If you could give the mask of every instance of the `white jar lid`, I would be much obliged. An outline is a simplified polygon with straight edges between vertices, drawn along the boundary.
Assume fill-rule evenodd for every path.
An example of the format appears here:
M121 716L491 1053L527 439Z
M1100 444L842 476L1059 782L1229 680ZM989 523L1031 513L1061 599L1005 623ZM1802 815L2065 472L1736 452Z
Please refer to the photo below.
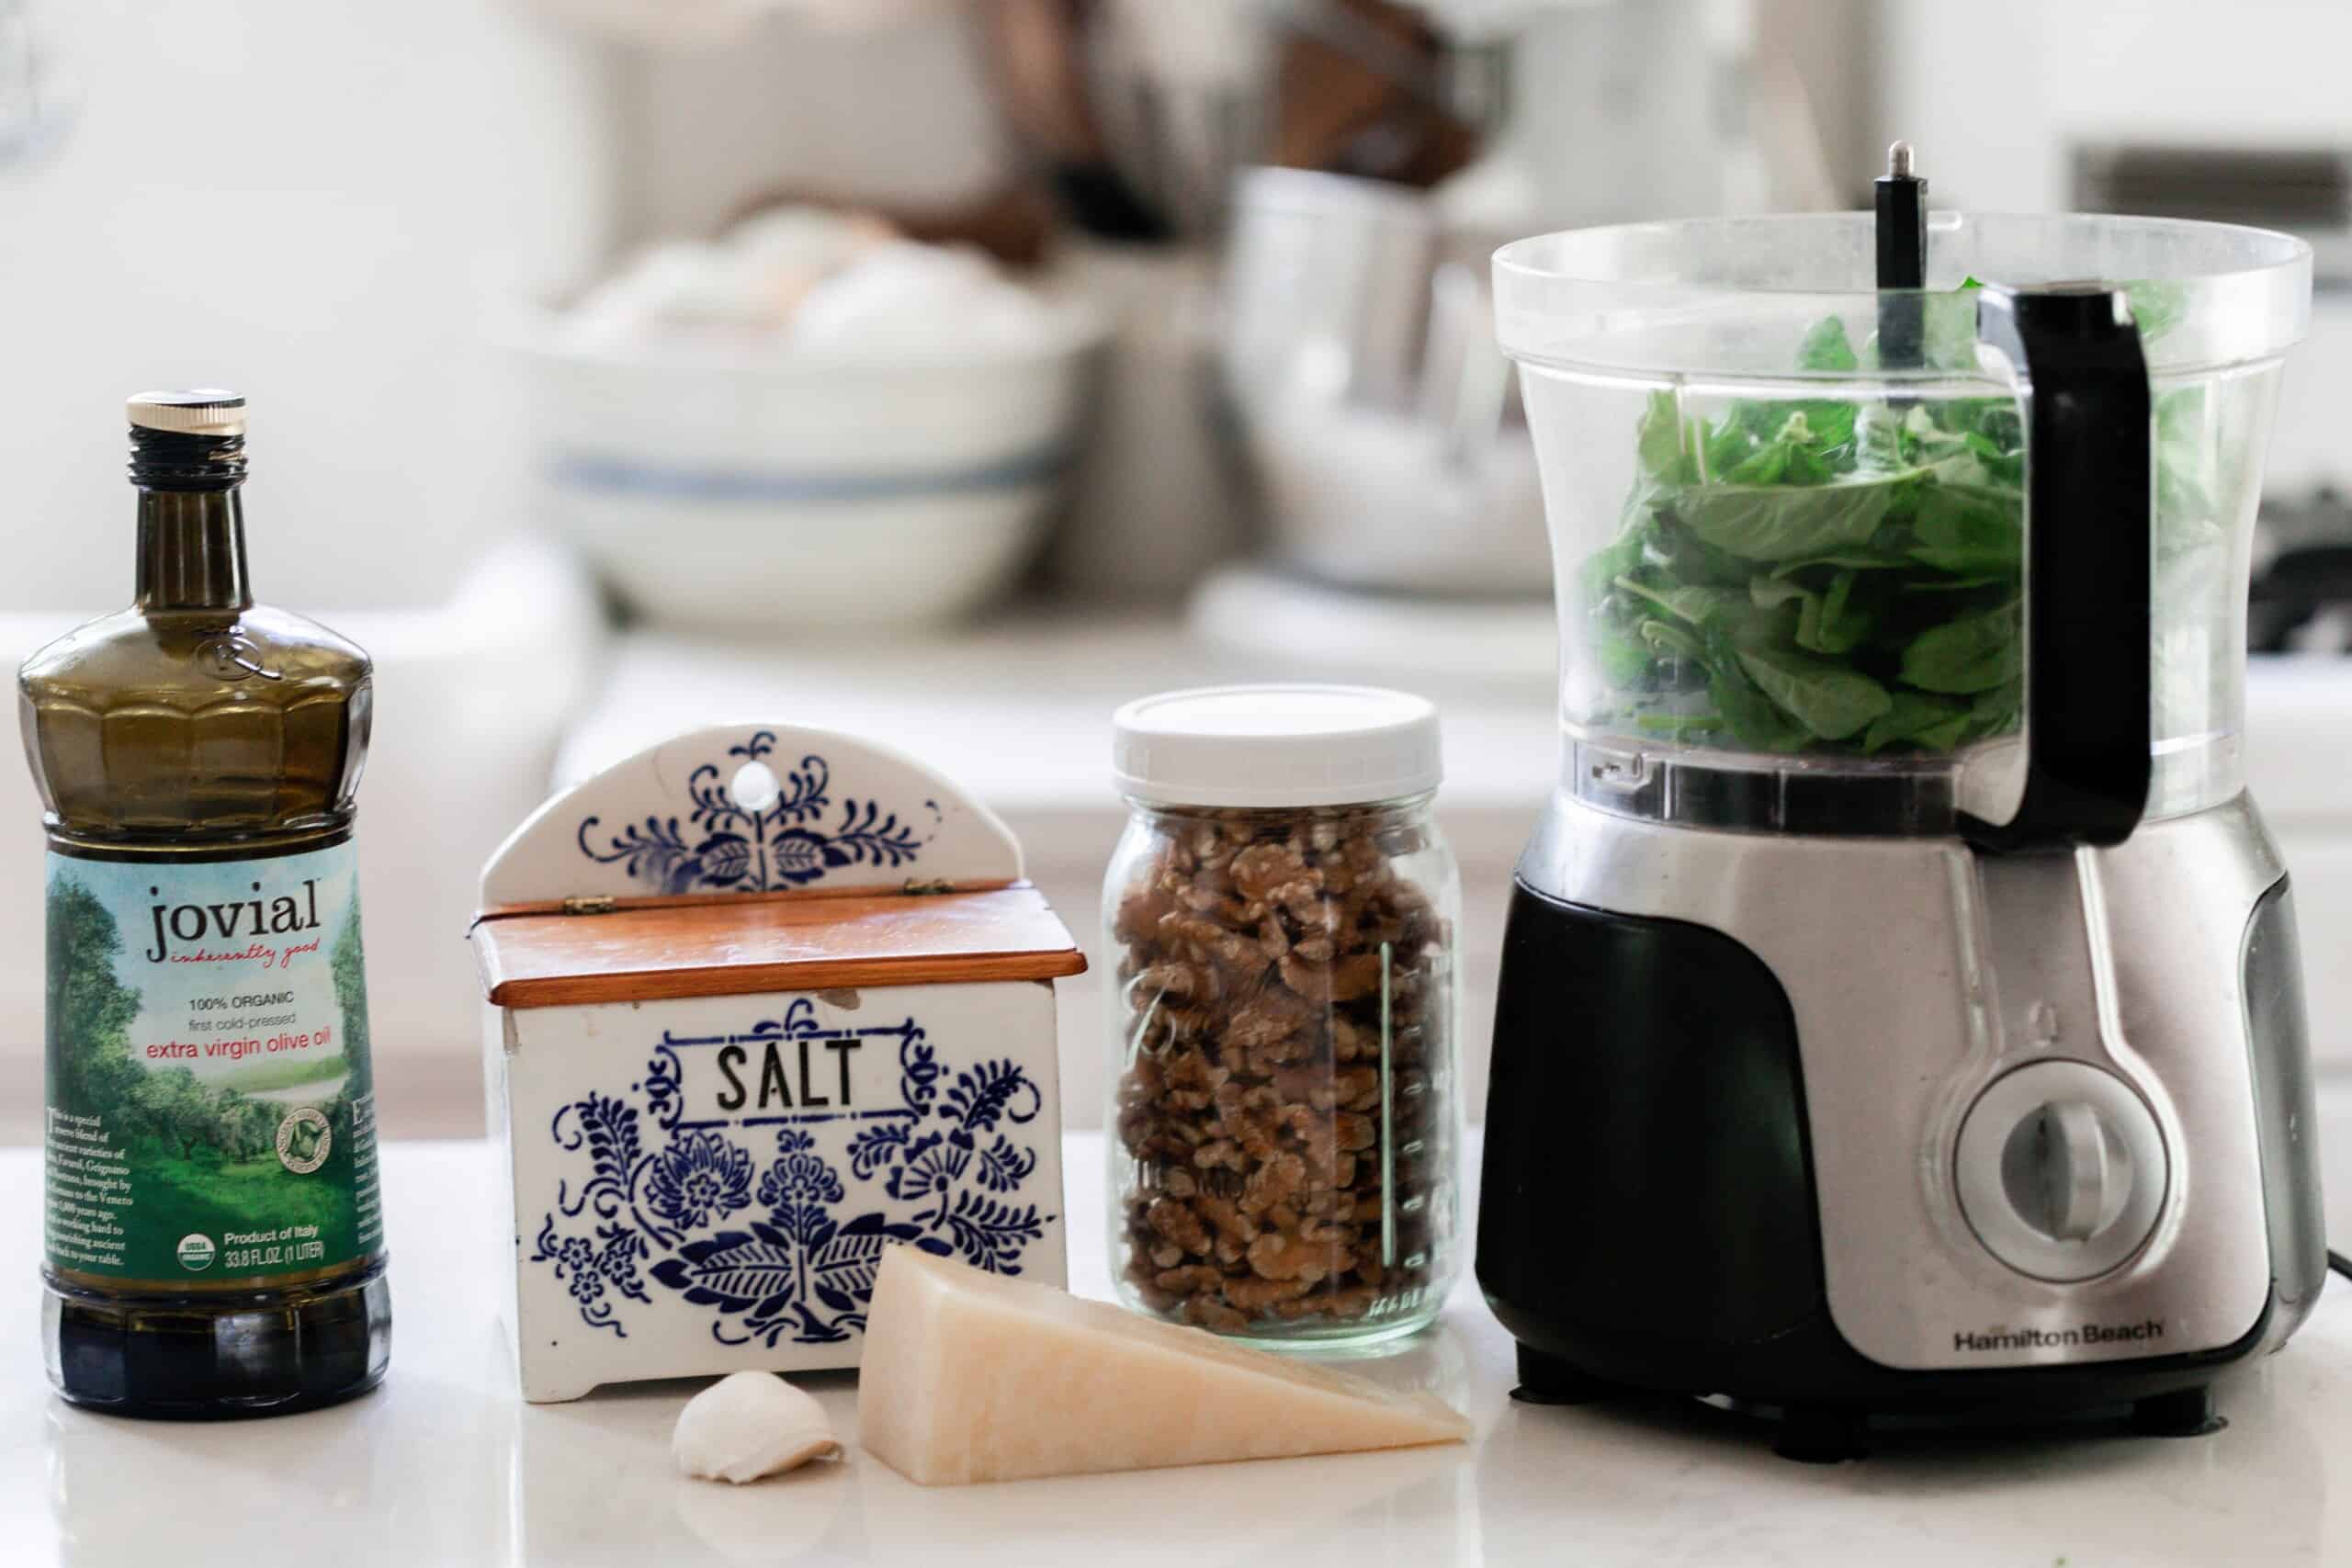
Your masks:
M1114 768L1121 793L1166 805L1232 807L1283 807L1366 804L1420 794L1436 788L1442 773L1438 709L1423 697L1379 688L1317 683L1275 683L1200 688L1157 694L1126 704L1114 716Z

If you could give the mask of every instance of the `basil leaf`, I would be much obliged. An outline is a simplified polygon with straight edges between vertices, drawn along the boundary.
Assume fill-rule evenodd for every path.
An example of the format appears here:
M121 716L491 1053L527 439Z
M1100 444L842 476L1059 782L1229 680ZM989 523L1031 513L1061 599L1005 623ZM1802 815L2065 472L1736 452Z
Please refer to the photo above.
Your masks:
M1641 624L1639 636L1660 655L1696 663L1703 662L1705 655L1702 642L1690 632L1671 623L1658 620L1646 620Z
M1912 567L1915 563L1907 552L1888 550L1853 550L1803 558L1778 564L1773 569L1774 577L1786 577L1809 569L1822 567L1856 570L1887 570Z
M1804 728L1789 717L1756 687L1745 673L1736 666L1711 669L1708 689L1710 700L1728 723L1735 736L1745 745L1758 751L1792 752L1804 749L1809 738Z
M1687 715L1668 714L1644 714L1635 716L1635 727L1645 733L1660 734L1672 739L1680 739L1685 736L1708 734L1724 728L1724 721L1719 715L1706 713Z
M1736 599L1728 590L1701 585L1655 589L1629 576L1618 579L1616 586L1656 605L1681 620L1695 626L1703 625Z
M2152 344L2169 333L2183 319L2187 310L2187 285L2176 281L2135 280L2123 286L2143 344Z
M1739 665L1767 697L1816 737L1837 741L1855 735L1893 706L1888 691L1873 679L1842 665L1792 651L1750 649L1739 651Z
M1854 459L1853 445L1861 410L1852 403L1815 400L1801 405L1814 436L1815 450L1825 459L1838 459L1830 466L1851 468Z
M1664 576L1688 582L1744 589L1753 570L1750 564L1705 542L1674 518L1670 502L1661 502L1661 510L1652 513L1644 537L1644 556Z
M1734 423L1727 422L1711 430L1701 446L1702 473L1692 482L1704 482L1721 478L1726 472L1737 468L1756 453L1762 445L1760 438Z
M2013 589L2017 586L2016 574L1989 574L1947 579L1918 579L1903 583L1899 592L1905 594L1939 593L1966 592L1996 586Z
M1968 450L1979 460L1987 479L2009 489L2021 489L2023 484L2024 456L2021 449L2008 449L1980 430L1968 432L1963 438Z
M2005 575L2014 579L2021 570L2024 547L2022 502L2018 494L1950 484L1939 484L1924 488L1911 520L1914 538L1907 553L1916 559L1955 575Z
M1972 712L1967 705L1950 699L1897 688L1890 693L1890 710L1871 722L1862 738L1862 750L1867 754L1883 750L1891 746L1905 743L1934 745L1929 737L1949 736L1940 749L1949 749L1965 730Z
M1874 470L1893 470L1907 467L1902 418L1886 403L1868 405L1859 411L1854 429L1854 445L1858 466Z
M2023 670L2022 633L2019 604L2014 601L1990 609L1961 616L1924 631L1903 650L1900 678L1909 685L1928 692L1964 694L1986 692L2020 679Z
M1831 315L1810 330L1799 348L1798 364L1802 370L1840 372L1856 370L1860 364L1841 319ZM1815 446L1823 453L1848 446L1854 441L1860 409L1851 402L1815 399L1797 405L1808 423Z
M1850 465L1849 445L1855 411L1849 405L1827 403L1801 404L1787 415L1770 441L1744 450L1747 454L1724 465L1732 451L1711 449L1710 474L1719 482L1744 485L1818 485L1835 480L1842 467ZM1826 435L1814 427L1815 417L1830 422L1834 431Z
M1681 461L1684 452L1682 422L1674 392L1661 390L1652 393L1636 432L1637 455L1643 472L1655 479L1672 481L1682 480Z
M1792 752L1803 750L1810 739L1807 730L1766 696L1742 665L1739 648L1725 619L1717 619L1705 629L1703 638L1710 700L1743 745L1760 751Z
M1579 570L1579 585L1587 604L1597 604L1605 598L1620 579L1640 569L1643 558L1642 542L1638 536L1629 534L1588 558Z
M2155 492L2159 556L2169 557L2211 541L2222 532L2213 494L2222 481L2216 454L2218 443L2208 438L2205 389L2192 386L2166 392L2156 400Z
M1653 654L1648 647L1617 625L1604 624L1596 635L1595 650L1603 677L1611 687L1623 690L1638 690L1650 686L1655 671Z
M1842 570L1834 575L1826 591L1807 604L1796 636L1799 646L1822 654L1835 656L1849 653L1868 637L1877 620L1875 613L1853 598L1860 580L1854 570Z
M1808 332L1799 349L1798 365L1801 369L1818 371L1850 371L1859 367L1859 359L1849 339L1842 319L1833 315L1823 320Z
M1781 576L1758 576L1750 581L1750 598L1757 607L1770 610L1792 602L1801 607L1793 637L1798 648L1834 657L1850 652L1867 637L1878 619L1874 609L1853 599L1860 579L1854 570L1834 572L1826 590L1816 592Z
M2021 687L2012 684L1980 694L1970 705L1969 739L1976 739L2014 731L2022 716L2022 694Z
M1972 276L1955 291L1928 293L1923 300L1922 351L1925 363L1932 368L1974 370L1976 367L1976 292L1983 286Z
M1776 441L1758 447L1746 457L1721 472L1720 479L1726 484L1751 486L1770 486L1783 483L1792 449L1786 441Z
M1917 477L1909 474L1844 479L1832 483L1802 487L1724 484L1685 491L1672 502L1675 514L1700 539L1736 557L1749 560L1781 561L1867 547L1896 499Z

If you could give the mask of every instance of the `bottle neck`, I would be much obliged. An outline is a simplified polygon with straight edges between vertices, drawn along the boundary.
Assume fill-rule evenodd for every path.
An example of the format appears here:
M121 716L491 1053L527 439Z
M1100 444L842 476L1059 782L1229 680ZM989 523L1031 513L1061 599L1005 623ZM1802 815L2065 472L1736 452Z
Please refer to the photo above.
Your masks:
M139 492L135 607L147 612L245 610L253 604L246 563L240 489L172 490L141 488Z

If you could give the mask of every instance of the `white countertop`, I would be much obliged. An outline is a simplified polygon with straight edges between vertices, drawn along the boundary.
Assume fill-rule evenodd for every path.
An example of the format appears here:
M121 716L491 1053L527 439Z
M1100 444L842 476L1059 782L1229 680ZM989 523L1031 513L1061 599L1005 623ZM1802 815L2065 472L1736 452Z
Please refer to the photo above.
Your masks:
M671 1423L695 1383L639 1384L567 1405L524 1406L492 1314L492 1224L481 1193L494 1178L486 1145L393 1145L384 1157L397 1323L390 1378L377 1393L332 1410L256 1422L177 1426L100 1416L65 1407L48 1393L36 1356L39 1162L29 1150L0 1153L1 1343L11 1348L0 1395L0 1553L8 1564L340 1565L846 1563L1210 1565L1235 1562L1464 1568L1473 1563L2004 1565L2256 1565L2352 1562L2352 1502L2327 1482L2352 1450L2352 1292L2332 1291L2286 1352L2223 1384L2227 1431L2191 1441L2072 1437L1887 1442L1868 1461L1822 1469L1779 1461L1751 1431L1705 1406L1558 1409L1511 1404L1511 1346L1465 1280L1435 1329L1366 1371L1438 1390L1476 1420L1472 1446L938 1490L918 1489L853 1446L845 1461L740 1489L676 1478L666 1456ZM1069 1148L1072 1271L1081 1293L1106 1294L1097 1137L1078 1134ZM854 1379L833 1374L807 1380L854 1440Z

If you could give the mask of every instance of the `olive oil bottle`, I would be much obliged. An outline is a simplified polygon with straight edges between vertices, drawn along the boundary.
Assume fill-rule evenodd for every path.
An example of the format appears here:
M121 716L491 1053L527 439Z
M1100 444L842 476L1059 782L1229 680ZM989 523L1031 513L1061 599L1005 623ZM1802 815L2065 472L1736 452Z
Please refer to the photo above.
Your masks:
M48 831L44 1352L50 1379L67 1400L123 1414L195 1417L270 1414L325 1404L373 1387L387 1367L390 1330L354 830L354 798L370 734L371 664L364 651L313 622L253 602L243 533L245 402L234 393L203 390L140 394L129 405L137 520L135 602L40 649L19 670L20 722Z

